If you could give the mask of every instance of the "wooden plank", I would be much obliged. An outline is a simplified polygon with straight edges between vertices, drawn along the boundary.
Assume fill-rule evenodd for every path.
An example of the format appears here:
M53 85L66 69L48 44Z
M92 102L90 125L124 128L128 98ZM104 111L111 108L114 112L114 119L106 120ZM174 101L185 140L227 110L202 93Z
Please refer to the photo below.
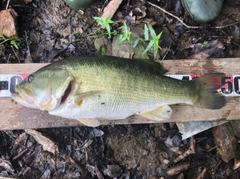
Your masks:
M41 111L27 108L15 103L9 98L0 98L0 114L1 118L0 123L0 130L8 130L30 128L62 127L75 126L81 125L78 121L74 120L65 119L60 117L50 115L46 112ZM225 59L203 60L175 60L161 61L160 63L168 70L168 74L180 74L184 75L193 74L200 74L216 72L220 72L228 74L240 74L240 58L236 58L234 59ZM167 121L161 121L164 122L177 122L200 121L227 120L238 120L240 115L240 98L236 97L228 97L226 106L219 110L213 110L203 109L186 105L173 105L173 115L171 119ZM42 67L48 64L0 64L0 74L22 74L31 73ZM102 122L103 125L108 124L123 124L152 123L156 123L156 121L150 121L145 118L137 116L132 116L127 119L123 120L107 121Z
M170 60L160 61L160 62L168 71L167 75L168 74L189 74L193 73L197 74L201 73L201 74L217 72L222 72L228 74L240 74L240 68L238 64L240 63L240 58L225 58L223 59L201 60L190 59L184 60ZM0 74L19 74L30 73L34 72L40 68L47 65L47 63L26 63L24 64L0 64Z

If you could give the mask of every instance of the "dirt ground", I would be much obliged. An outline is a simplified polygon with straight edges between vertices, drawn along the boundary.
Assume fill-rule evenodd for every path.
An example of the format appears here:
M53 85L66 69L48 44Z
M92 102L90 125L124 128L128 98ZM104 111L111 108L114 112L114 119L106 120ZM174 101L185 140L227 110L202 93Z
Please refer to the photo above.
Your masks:
M146 179L181 179L236 178L240 178L239 159L238 152L240 147L237 123L225 124L221 127L208 130L183 141L175 123L163 124L125 125L103 126L95 128L84 127L64 128L37 129L43 136L47 137L47 141L43 138L39 139L54 152L46 151L37 139L24 130L12 131L0 131L0 176L5 177L30 179L35 178L45 179L52 178L80 178L84 179L93 178ZM12 47L11 43L4 43L0 48L4 54L0 54L0 63L40 63L51 62L71 56L97 54L93 36L98 26L93 17L99 17L108 3L107 0L98 0L89 8L82 10L71 9L63 0L35 0L31 1L11 0L9 7L14 9L18 14L18 34L21 39L18 50ZM160 42L161 50L158 58L161 60L194 58L198 59L217 58L233 58L240 57L240 32L239 28L240 8L240 2L231 0L224 1L223 9L219 17L212 22L205 24L192 20L184 11L179 0L163 1L154 0L150 1L177 16L190 26L195 26L199 28L188 28L171 16L150 5L144 0L130 1L124 0L113 18L116 22L115 29L121 28L125 19L130 27L140 25L150 21L157 33L164 31ZM0 0L0 11L6 7L7 1Z

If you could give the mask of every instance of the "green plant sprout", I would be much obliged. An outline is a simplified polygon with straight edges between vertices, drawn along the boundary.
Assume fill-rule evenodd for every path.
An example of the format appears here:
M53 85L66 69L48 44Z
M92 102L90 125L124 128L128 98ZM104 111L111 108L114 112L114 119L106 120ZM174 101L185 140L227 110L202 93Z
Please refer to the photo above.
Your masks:
M149 41L149 43L145 49L142 54L148 53L147 52L147 50L148 52L153 45L154 51L154 58L156 58L158 53L159 47L159 41L161 37L163 32L160 32L157 36L155 30L153 28L150 24L145 24L144 27L144 39L145 41ZM150 40L149 36L149 32L150 32L151 38Z
M106 28L108 36L108 38L111 38L112 33L111 28L112 24L116 24L114 23L116 22L108 18L100 17L93 17L102 27L100 28Z
M205 47L208 43L207 39L206 41L205 39L201 46L201 48Z
M133 48L135 48L141 40L143 42L148 42L148 44L146 48L144 50L142 54L144 55L145 54L153 47L154 53L154 59L156 59L159 49L159 41L161 37L163 32L160 32L157 36L155 31L153 28L150 24L145 24L144 27L144 38L136 37L134 40ZM102 17L94 17L94 18L101 26L101 28L105 28L107 32L108 38L111 38L112 35L119 35L119 43L121 43L127 40L128 41L130 41L132 32L128 29L126 22L124 22L123 27L123 32L124 33L120 34L115 30L112 31L112 25L115 24L116 24L116 22L110 19ZM98 38L100 36L93 36L94 38ZM99 27L98 31L100 29Z
M126 23L125 21L124 24L123 34L120 34L119 37L119 43L121 43L125 41L126 40L130 41L131 33L130 29L129 31Z
M2 42L1 40L0 45L2 45L7 42L11 42L10 43L14 48L18 50L20 45L19 42L22 40L18 37L12 37L8 38L4 36L4 35L0 33L0 38L2 38ZM4 54L4 53L1 49L0 52L3 56Z
M147 53L153 45L154 53L154 59L156 59L158 53L159 47L159 41L162 35L162 32L160 32L157 36L155 30L153 28L150 24L145 24L144 27L144 39L140 38L136 38L134 41L133 48L135 48L138 44L140 40L145 42L149 42L147 46L144 50L142 54L143 55ZM122 42L125 40L131 41L130 40L131 33L127 28L127 26L125 22L124 25L124 34L121 34L119 38L121 43ZM151 40L150 38L149 36L151 36Z

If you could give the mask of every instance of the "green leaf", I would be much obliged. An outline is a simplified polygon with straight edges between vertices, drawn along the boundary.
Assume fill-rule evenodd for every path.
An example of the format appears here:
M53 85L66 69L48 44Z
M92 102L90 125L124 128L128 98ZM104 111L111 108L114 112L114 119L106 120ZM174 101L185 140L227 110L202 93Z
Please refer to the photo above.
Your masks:
M129 33L125 35L126 40L130 41L131 33L130 31Z
M104 18L106 19L105 22L109 24L114 24L116 22L108 18Z
M104 21L104 19L100 17L92 17L101 25L103 25Z
M111 38L111 29L110 25L107 25L106 28L108 36L108 38Z
M127 34L128 32L128 30L126 22L124 22L124 34Z
M93 17L104 29L107 25L115 23L116 22L108 18L100 17Z
M112 20L108 18L100 17L92 17L103 27L101 28L106 28L108 36L108 38L111 38L111 25L109 24L113 24L116 23Z
M159 40L161 38L163 31L162 31L158 34L157 39Z
M144 24L144 40L147 40L145 41L149 40L149 32L148 28L146 24Z
M205 47L208 43L208 41L204 40L204 41L201 46L201 48Z
M135 48L139 42L140 39L137 39L134 41L133 48Z
M126 22L124 22L124 35L127 40L130 41L131 35L131 31L129 30L128 29Z
M119 37L119 43L120 43L124 42L127 38L122 34L120 34Z
M149 23L148 26L148 27L153 38L153 39L156 38L156 34L154 29L153 28Z
M155 41L151 40L146 48L143 53L144 54L148 51L149 51L152 46L153 46L154 42Z
M120 34L119 37L119 43L122 42L123 36L123 34Z
M5 56L4 52L0 49L0 54L2 54L2 56Z
M18 50L19 49L19 45L15 40L11 40L10 43L11 44Z
M116 30L115 29L112 33L112 35L118 35L118 31Z
M158 43L158 41L155 41L154 46L154 59L156 59L158 52L158 46L159 48Z
M1 33L0 32L0 37L5 41L6 41L6 37Z

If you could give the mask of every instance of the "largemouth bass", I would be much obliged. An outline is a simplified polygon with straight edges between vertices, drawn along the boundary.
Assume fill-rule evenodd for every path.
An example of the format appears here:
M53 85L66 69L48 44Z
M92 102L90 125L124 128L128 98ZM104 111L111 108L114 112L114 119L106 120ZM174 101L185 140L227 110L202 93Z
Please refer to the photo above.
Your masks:
M172 114L172 110L168 105L180 103L184 103L200 107L211 109L219 109L225 105L225 97L216 91L221 85L221 78L224 74L210 74L192 81L182 81L164 76L158 68L141 60L104 56L95 56L91 57L75 57L55 62L38 70L16 86L18 93L11 96L17 102L27 107L48 111L50 114L72 119L76 119L88 126L96 126L100 125L99 119L104 120L124 119L134 114L143 116L153 120L158 120L169 119Z

